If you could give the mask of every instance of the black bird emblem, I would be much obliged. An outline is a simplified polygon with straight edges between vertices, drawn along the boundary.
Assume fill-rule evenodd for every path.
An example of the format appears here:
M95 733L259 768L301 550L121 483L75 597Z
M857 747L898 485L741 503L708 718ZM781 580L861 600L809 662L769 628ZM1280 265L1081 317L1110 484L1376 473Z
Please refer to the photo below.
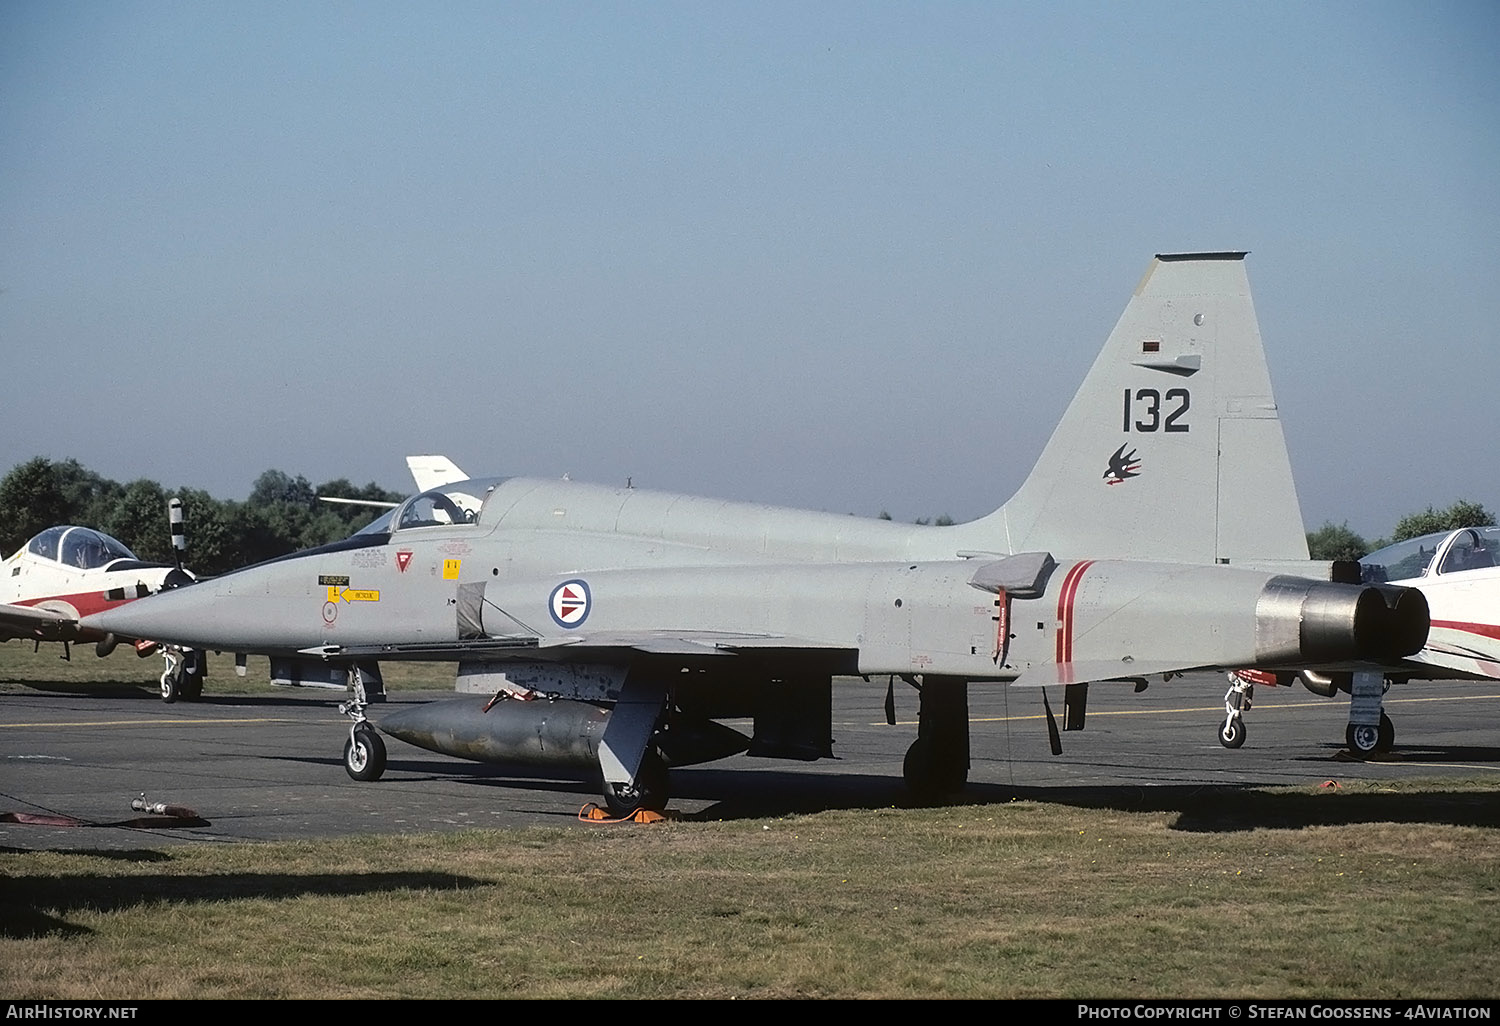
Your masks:
M1109 459L1109 465L1103 476L1109 485L1115 485L1131 477L1137 476L1141 465L1138 461L1137 451L1132 448L1127 455L1126 450L1128 443L1121 445Z

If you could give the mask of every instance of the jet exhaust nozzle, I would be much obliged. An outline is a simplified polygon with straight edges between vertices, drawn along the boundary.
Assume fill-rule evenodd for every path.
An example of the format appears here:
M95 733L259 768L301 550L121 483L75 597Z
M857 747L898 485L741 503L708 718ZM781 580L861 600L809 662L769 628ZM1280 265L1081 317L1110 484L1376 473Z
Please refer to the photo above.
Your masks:
M1316 665L1347 662L1393 662L1418 652L1425 643L1429 626L1427 602L1417 589L1330 583L1280 576L1267 583L1256 606L1256 631L1258 659L1266 665Z

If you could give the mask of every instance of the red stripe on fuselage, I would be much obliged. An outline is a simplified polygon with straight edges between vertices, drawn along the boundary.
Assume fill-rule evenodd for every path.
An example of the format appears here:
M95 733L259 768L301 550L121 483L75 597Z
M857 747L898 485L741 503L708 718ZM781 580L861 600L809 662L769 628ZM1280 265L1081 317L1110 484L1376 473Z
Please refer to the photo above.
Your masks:
M1432 628L1450 629L1472 634L1500 641L1500 625L1475 623L1469 622L1432 620L1430 624Z
M1091 560L1075 564L1065 577L1058 599L1057 626L1055 660L1058 665L1072 662L1074 607L1075 598L1083 575L1095 562Z
M64 595L51 595L25 599L14 603L19 606L38 607L47 602L64 602L76 609L79 618L123 605L136 599L134 584L128 588L128 598L117 600L107 599L105 591L93 591Z

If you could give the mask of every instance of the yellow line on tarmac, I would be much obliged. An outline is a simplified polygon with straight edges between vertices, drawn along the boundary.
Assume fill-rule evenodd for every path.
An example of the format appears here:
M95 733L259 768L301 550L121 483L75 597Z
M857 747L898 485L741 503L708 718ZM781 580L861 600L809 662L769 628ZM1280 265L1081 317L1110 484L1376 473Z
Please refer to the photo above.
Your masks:
M1159 708L1088 711L1089 718L1122 716L1188 714L1214 712L1223 713L1225 705L1221 702L1210 706L1187 707L1164 709ZM1424 702L1467 702L1479 700L1500 700L1500 694L1473 694L1469 695L1398 698L1386 697L1384 705L1405 704ZM1336 703L1334 699L1320 699L1288 702L1265 705L1256 705L1252 710L1252 714L1256 715L1278 711L1305 708L1319 708ZM1009 716L987 717L972 717L970 723L1016 722L1045 719L1045 713L1034 713ZM898 725L916 725L917 721L898 721ZM885 725L884 720L870 725Z
M1406 698L1386 698L1385 704L1407 704L1421 702L1445 702L1483 700L1493 700L1500 699L1500 694L1475 694L1475 695L1418 697Z

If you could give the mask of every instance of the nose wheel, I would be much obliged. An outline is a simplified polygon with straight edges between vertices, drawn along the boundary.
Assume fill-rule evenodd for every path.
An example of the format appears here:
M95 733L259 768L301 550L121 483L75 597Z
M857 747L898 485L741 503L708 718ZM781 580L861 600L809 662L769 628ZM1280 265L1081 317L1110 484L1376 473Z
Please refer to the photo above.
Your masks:
M374 781L382 777L386 764L386 750L382 740L371 725L367 721L354 724L345 743L343 757L346 771L351 778L361 781Z
M1246 728L1242 718L1237 712L1228 716L1221 727L1219 734L1219 742L1224 748L1237 749L1243 745L1246 735Z
M1252 708L1252 690L1255 683L1231 671L1228 675L1230 687L1225 696L1226 718L1221 725L1218 732L1219 743L1225 748L1236 749L1243 745L1246 737L1246 727L1242 716Z
M366 718L364 710L368 700L362 674L357 666L350 670L349 684L353 694L352 700L339 704L339 712L350 717L352 721L343 752L344 767L350 778L361 781L372 781L380 779L386 767L387 756L385 746L372 723Z

